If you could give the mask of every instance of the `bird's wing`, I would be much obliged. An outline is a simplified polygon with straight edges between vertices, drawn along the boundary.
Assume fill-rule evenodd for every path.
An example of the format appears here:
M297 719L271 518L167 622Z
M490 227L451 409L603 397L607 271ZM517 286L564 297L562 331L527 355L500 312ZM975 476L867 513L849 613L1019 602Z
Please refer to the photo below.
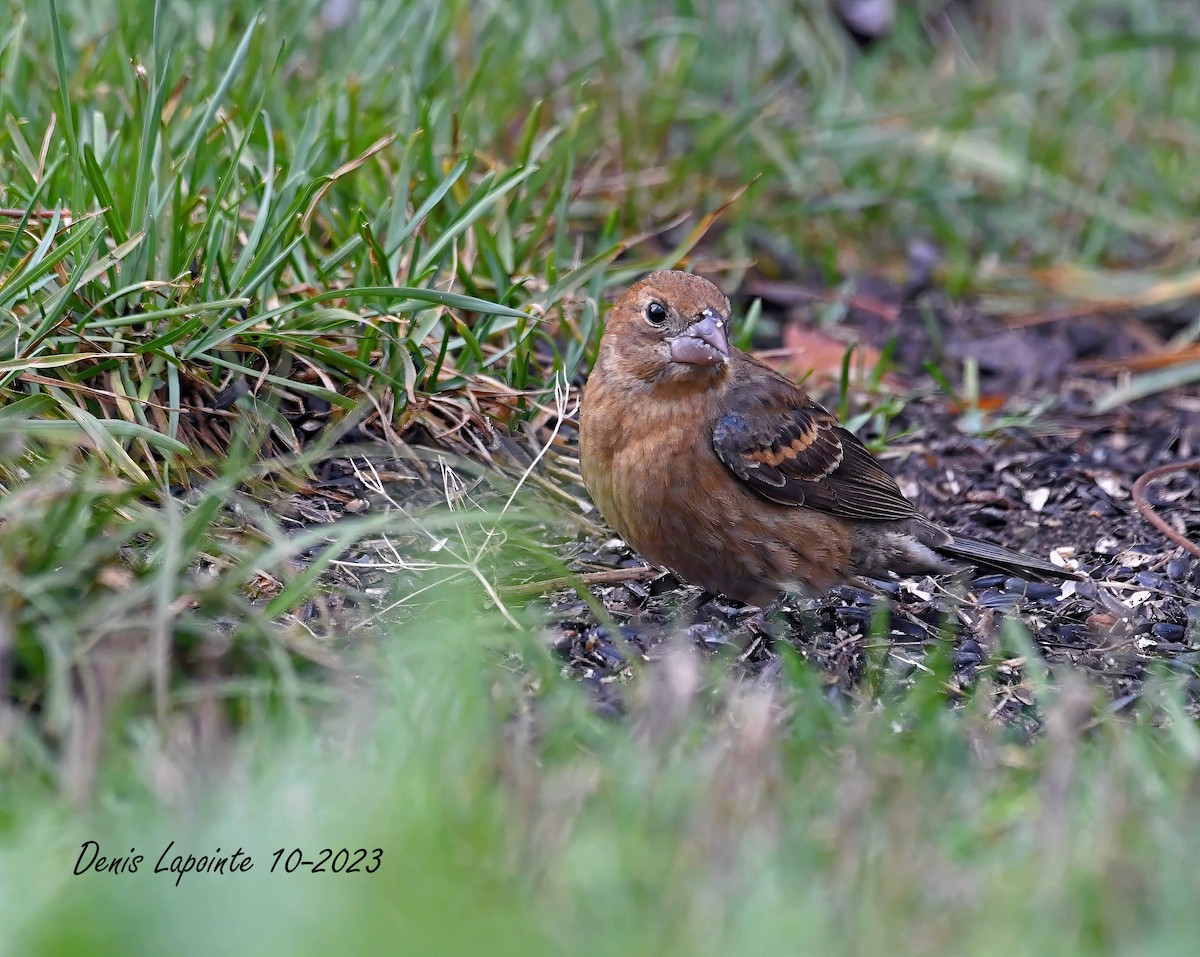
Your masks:
M789 381L764 368L728 389L713 434L713 449L728 469L757 493L776 503L808 507L845 518L873 521L901 520L918 514L894 480L854 435L840 426L833 415L814 402Z

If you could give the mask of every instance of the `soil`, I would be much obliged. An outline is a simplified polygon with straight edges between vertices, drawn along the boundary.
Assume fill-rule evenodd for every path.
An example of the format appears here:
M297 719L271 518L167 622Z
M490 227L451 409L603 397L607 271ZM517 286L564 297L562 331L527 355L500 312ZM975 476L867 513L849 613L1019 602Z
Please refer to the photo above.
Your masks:
M1153 466L1200 457L1200 399L1177 389L1101 415L1092 410L1114 382L1111 365L1145 352L1185 326L1188 316L1087 315L1021 327L927 291L915 298L883 283L862 283L836 336L851 330L871 349L892 357L887 386L907 401L893 403L891 420L872 419L859 433L868 443L888 432L879 455L909 497L932 519L964 534L1066 562L1088 577L1079 583L1030 583L1002 575L876 582L868 589L846 586L816 600L786 596L769 609L747 609L648 568L620 541L595 531L585 535L569 520L544 526L545 542L576 572L630 580L589 586L617 629L599 623L591 606L569 587L534 598L545 617L545 633L569 672L591 687L598 709L619 712L636 661L657 658L670 642L685 641L751 676L770 679L781 667L780 649L790 646L820 671L831 699L848 702L875 694L881 672L891 681L908 682L920 671L937 671L951 699L986 681L993 716L1022 727L1037 727L1038 713L1024 667L1034 648L1055 676L1070 668L1106 691L1112 711L1137 703L1147 676L1156 666L1183 686L1191 713L1200 714L1200 560L1171 542L1136 512L1131 494L1135 481ZM365 508L396 507L417 511L445 502L448 475L455 476L449 493L479 500L499 496L461 471L520 473L549 436L551 419L504 436L466 421L449 434L418 429L406 436L410 449L429 446L426 461L440 463L450 451L462 457L453 471L406 455L375 462L385 489L369 490L347 460L334 460L314 485L291 503L298 524ZM763 300L763 321L754 347L776 352L795 329L813 326L812 297L778 281L758 282L750 275L745 287ZM1200 540L1200 474L1182 471L1148 486L1146 500L1186 538ZM567 422L534 474L547 499L570 513L587 496L570 467L575 450L572 423ZM396 594L398 580L422 585L416 571L392 568L386 576L356 569L347 584L367 595ZM441 546L417 533L409 542L390 542L415 563ZM951 395L963 392L961 370L972 360L978 367L978 401L973 405ZM1033 644L1025 644L1010 622L1021 623ZM926 369L929 364L943 372L940 388ZM823 396L836 408L836 386Z
M1156 465L1200 457L1200 398L1177 391L1162 393L1104 415L1092 411L1114 380L1093 370L1099 362L1118 362L1178 330L1182 317L1084 316L1021 328L933 295L901 306L892 290L876 287L867 298L897 305L895 319L852 309L844 325L860 332L870 346L892 354L899 382L926 394L907 402L887 429L904 436L888 443L880 456L908 496L932 519L965 534L1043 556L1053 553L1089 577L1075 584L1030 583L995 573L958 581L935 579L877 582L873 591L845 586L815 601L786 598L764 612L748 612L669 577L592 588L621 630L615 635L598 623L574 593L562 592L545 602L556 646L573 671L595 687L599 706L620 707L620 678L634 658L652 656L663 641L681 634L708 654L730 656L751 673L769 675L780 668L779 649L784 642L821 670L833 699L862 697L864 676L881 666L901 681L930 666L947 671L945 686L953 697L987 675L997 717L1017 723L1037 722L1018 639L1006 637L1005 618L1021 622L1053 674L1069 665L1106 691L1115 711L1135 703L1155 662L1184 683L1192 712L1200 714L1200 561L1172 543L1135 511L1131 488L1142 474ZM1200 540L1200 475L1185 470L1150 485L1145 497L1185 538ZM972 356L978 367L982 412L932 388L925 364L932 361L950 376ZM635 566L639 561L620 542L591 540L568 551L577 568ZM771 350L788 323L812 323L807 309L776 309L776 332L755 345Z

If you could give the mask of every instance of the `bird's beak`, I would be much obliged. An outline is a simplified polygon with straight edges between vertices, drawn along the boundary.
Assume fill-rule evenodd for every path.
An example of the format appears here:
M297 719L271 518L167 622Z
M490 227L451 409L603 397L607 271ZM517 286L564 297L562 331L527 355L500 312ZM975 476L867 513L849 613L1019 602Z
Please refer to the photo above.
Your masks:
M730 350L724 319L711 310L706 310L698 320L689 326L678 336L669 340L670 355L672 361L703 366L718 366L728 361Z

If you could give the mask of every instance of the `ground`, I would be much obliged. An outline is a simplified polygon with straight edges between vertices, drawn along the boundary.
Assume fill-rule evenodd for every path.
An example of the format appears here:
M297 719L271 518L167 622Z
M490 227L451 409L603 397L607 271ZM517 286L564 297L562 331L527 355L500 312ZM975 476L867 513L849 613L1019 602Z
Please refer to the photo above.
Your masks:
M589 676L609 677L682 623L701 646L737 648L740 661L755 669L772 667L774 641L785 640L818 664L838 693L851 693L868 663L870 643L884 641L894 665L912 672L931 649L951 640L954 687L974 681L980 665L995 659L1004 616L1019 618L1048 662L1080 668L1109 691L1118 709L1136 701L1146 671L1156 659L1189 672L1197 659L1194 639L1200 584L1200 564L1137 514L1130 493L1135 480L1155 464L1191 458L1200 447L1200 404L1184 395L1161 395L1112 412L1094 414L1097 386L1084 364L1128 360L1132 345L1102 316L1014 329L1001 320L940 301L936 308L905 308L894 321L874 324L866 339L879 350L888 336L904 344L892 351L896 374L911 387L926 379L924 362L951 356L976 357L981 367L980 392L994 407L971 421L951 396L937 392L906 403L888 426L905 437L890 444L884 458L908 495L931 518L959 532L1044 556L1058 551L1089 579L1077 584L1030 583L996 573L977 576L958 590L945 581L890 582L875 594L846 587L819 601L782 602L770 623L660 579L603 587L604 606L628 631L616 639L592 620L584 603L566 594L550 604L549 615L563 623L562 650ZM1185 531L1200 524L1196 474L1182 471L1147 496ZM632 567L637 559L612 544L590 541L572 555L580 566ZM996 714L1011 717L1030 704L1005 680L997 690ZM1005 426L999 404L1041 411L1022 426ZM1165 319L1146 324L1153 333L1168 336L1179 324ZM886 603L887 623L879 624L877 604Z
M629 580L590 586L621 633L598 623L590 606L571 588L544 597L549 639L575 672L594 685L604 709L618 705L630 658L654 657L658 644L680 634L711 655L731 657L751 673L777 670L776 649L784 641L819 666L834 694L856 696L865 669L886 663L887 670L912 675L932 650L949 660L951 696L977 681L981 669L995 678L995 716L1037 724L1037 708L1021 687L1020 654L1001 655L1003 621L1018 619L1051 666L1073 666L1106 689L1118 711L1138 700L1143 679L1155 660L1189 673L1197 660L1195 634L1200 564L1137 514L1131 494L1134 482L1154 464L1191 458L1200 446L1200 403L1180 393L1163 393L1110 412L1094 412L1101 390L1091 368L1129 360L1140 347L1123 325L1101 315L1019 326L932 293L902 308L878 282L874 300L890 318L853 309L846 324L867 348L890 355L889 380L907 398L889 414L883 459L911 499L932 519L968 535L1044 556L1056 554L1087 577L1077 584L1034 583L987 573L956 583L945 579L875 583L873 592L847 586L817 600L784 600L762 614L704 593L646 566L609 532L578 538L565 522L555 534L575 539L555 546L572 569L585 574L625 568ZM1181 472L1152 486L1147 499L1186 532L1200 524L1194 473ZM539 472L585 504L588 496L570 466L576 455L574 423L569 419ZM971 357L980 365L976 407L964 408L959 374L944 392L927 374L926 363L951 367ZM786 324L807 321L767 305L776 321L754 346L777 360ZM1184 321L1167 316L1144 319L1145 334L1167 339ZM516 468L530 459L498 437L481 435L501 459L515 451ZM431 475L426 505L440 505L444 474ZM816 382L832 405L839 399L834 384ZM855 393L854 400L867 407L882 399ZM1194 709L1200 685L1188 685Z

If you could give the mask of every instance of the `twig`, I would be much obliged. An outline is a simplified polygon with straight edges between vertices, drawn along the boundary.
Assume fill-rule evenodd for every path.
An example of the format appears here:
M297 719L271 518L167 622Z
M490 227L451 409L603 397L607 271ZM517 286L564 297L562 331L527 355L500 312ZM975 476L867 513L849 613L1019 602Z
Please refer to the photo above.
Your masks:
M1193 459L1153 468L1144 473L1132 486L1132 497L1136 508L1141 515L1171 541L1196 556L1200 558L1200 546L1188 539L1173 528L1159 515L1154 510L1145 497L1144 490L1149 483L1166 475L1187 470L1200 472L1200 459Z
M25 217L26 211L21 209L11 208L0 208L0 217L8 219L21 219ZM52 219L56 212L52 210L35 210L30 215L30 219ZM63 209L60 214L65 218L70 218L70 211Z
M498 589L502 594L514 596L527 595L537 595L572 587L576 585L616 584L628 581L645 581L658 577L661 573L658 569L649 567L622 568L590 573L584 573L570 577L562 577L541 581L509 586L502 586Z

